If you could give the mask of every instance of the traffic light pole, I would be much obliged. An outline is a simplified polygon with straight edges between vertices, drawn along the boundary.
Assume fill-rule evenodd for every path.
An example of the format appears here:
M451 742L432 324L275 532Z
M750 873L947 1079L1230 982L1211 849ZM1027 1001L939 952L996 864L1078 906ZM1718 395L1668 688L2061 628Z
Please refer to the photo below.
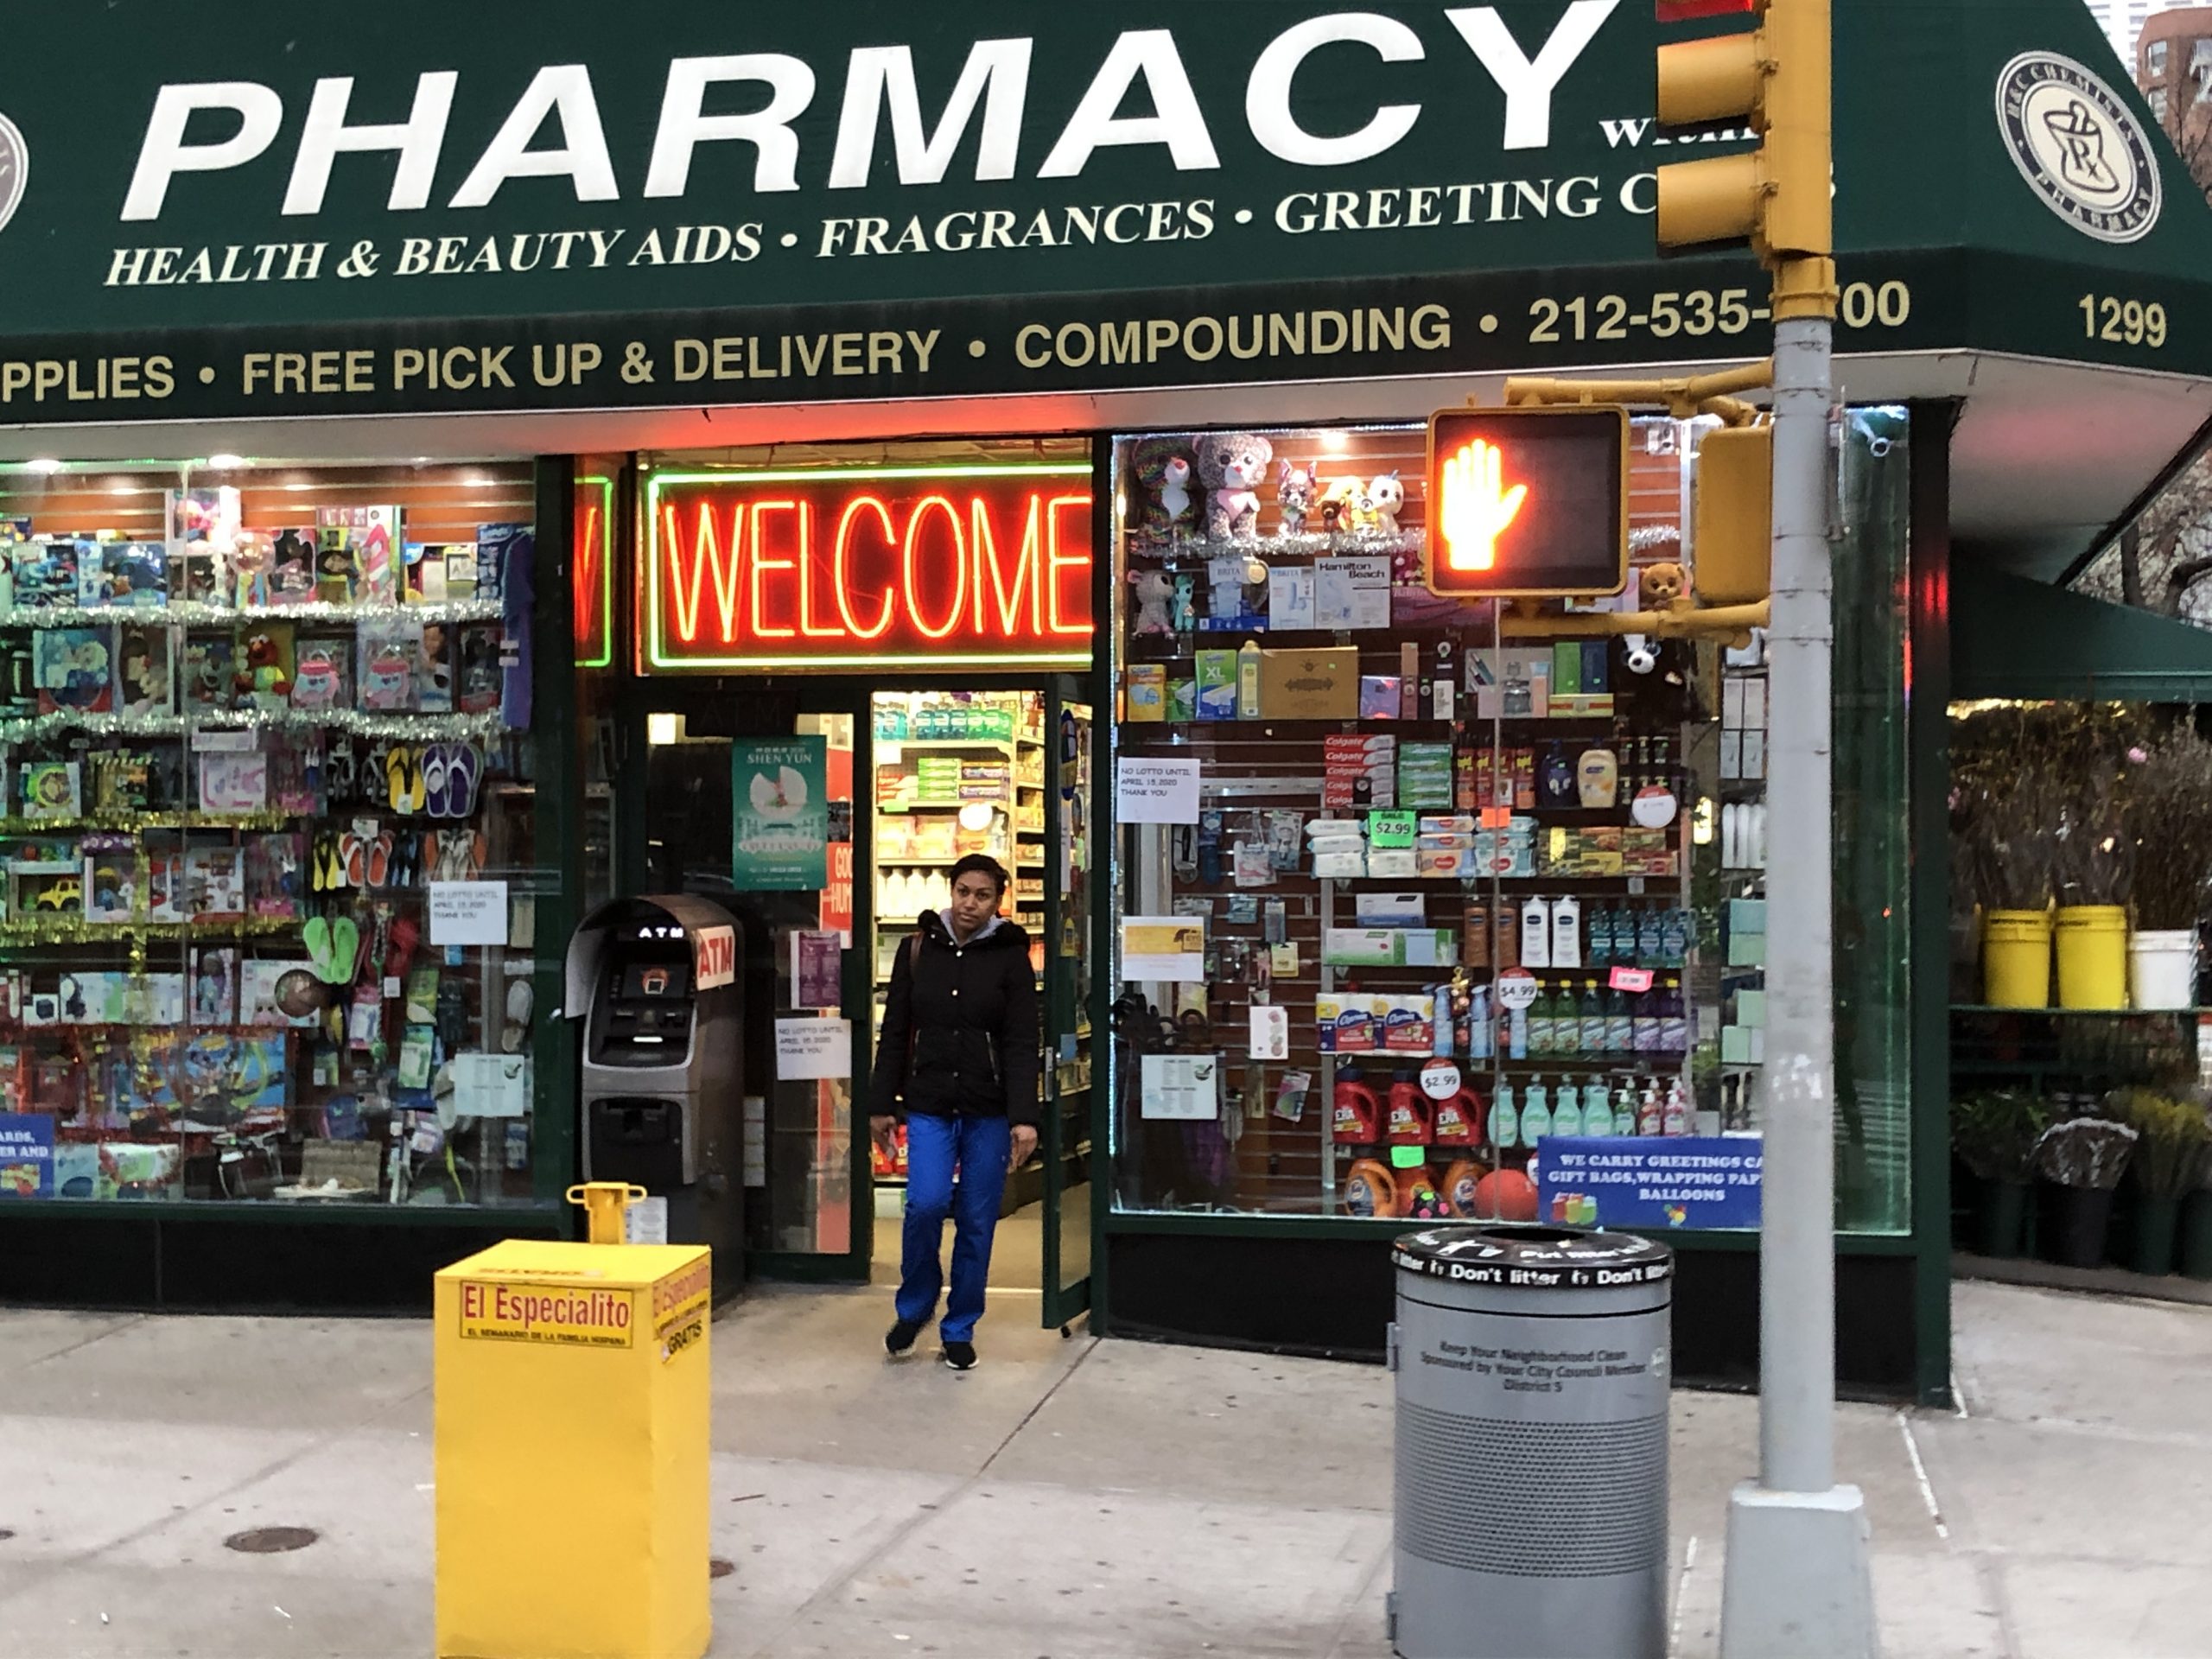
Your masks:
M1832 319L1823 314L1777 320L1774 364L1772 610L1769 641L1769 809L1775 824L1767 869L1769 1028L1758 1113L1764 1136L1760 1294L1761 1474L1732 1495L1724 1580L1721 1659L1872 1659L1878 1652L1871 1585L1869 1529L1859 1489L1834 1484L1834 1004L1832 880L1832 581L1829 537Z

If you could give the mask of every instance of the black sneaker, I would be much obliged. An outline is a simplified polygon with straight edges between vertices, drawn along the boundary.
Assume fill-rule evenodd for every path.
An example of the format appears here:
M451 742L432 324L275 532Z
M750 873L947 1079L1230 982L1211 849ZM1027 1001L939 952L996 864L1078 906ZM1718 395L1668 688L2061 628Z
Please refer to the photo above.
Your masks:
M912 1350L923 1326L923 1322L897 1319L885 1337L884 1345L887 1355L894 1359L906 1357Z
M964 1372L974 1369L977 1363L977 1356L973 1343L947 1340L944 1344L943 1352L944 1363L953 1370Z

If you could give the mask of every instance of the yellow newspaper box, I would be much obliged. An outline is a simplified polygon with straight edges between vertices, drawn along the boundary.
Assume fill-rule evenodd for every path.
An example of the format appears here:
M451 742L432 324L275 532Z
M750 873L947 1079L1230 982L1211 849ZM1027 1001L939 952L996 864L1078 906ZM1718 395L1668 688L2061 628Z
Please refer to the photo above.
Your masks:
M710 1251L702 1247L506 1241L438 1273L435 1289L436 1651L441 1659L699 1659L710 1642L709 1524Z

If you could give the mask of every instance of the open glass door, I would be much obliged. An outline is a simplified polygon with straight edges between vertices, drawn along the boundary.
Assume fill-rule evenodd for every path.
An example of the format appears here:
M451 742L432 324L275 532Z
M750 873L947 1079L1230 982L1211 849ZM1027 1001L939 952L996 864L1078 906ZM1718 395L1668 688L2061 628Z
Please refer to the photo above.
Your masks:
M1043 1322L1064 1329L1089 1307L1092 1227L1090 1181L1096 959L1092 938L1098 843L1093 821L1093 712L1078 678L1059 675L1050 683L1046 702L1046 748L1044 993L1045 1096L1041 1151L1045 1166L1043 1238Z

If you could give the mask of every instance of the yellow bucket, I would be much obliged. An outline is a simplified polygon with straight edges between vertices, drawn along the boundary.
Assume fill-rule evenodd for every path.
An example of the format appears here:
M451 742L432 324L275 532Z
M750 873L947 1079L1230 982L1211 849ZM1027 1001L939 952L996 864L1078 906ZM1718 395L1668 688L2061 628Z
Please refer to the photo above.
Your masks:
M2127 1007L2127 921L2123 906L2062 906L2056 911L2056 944L2059 1005L2068 1009L2115 1009Z
M2051 941L2050 915L2046 911L1991 910L1985 917L1983 957L1986 1001L1993 1007L2039 1008L2050 1006Z

